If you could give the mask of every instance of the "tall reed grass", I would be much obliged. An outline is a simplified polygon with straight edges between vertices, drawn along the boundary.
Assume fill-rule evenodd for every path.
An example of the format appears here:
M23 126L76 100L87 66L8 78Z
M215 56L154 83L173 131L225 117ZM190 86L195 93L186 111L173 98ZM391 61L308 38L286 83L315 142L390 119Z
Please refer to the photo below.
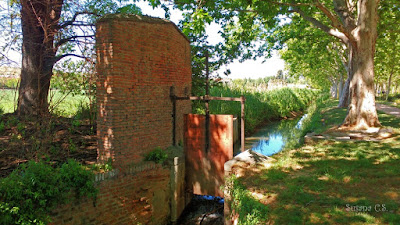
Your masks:
M49 105L50 105L49 109L51 113L58 116L69 117L73 117L77 115L82 114L83 111L88 110L90 102L88 97L86 95L76 94L64 94L57 90L50 90L49 99ZM0 89L0 108L3 113L12 113L16 110L17 106L18 90L16 89Z
M307 109L308 104L321 92L316 90L293 88L295 89L286 88L278 89L266 92L247 91L242 89L232 88L225 86L220 87L215 87L211 88L210 93L211 96L229 97L239 97L243 94L246 98L245 109L245 133L248 134L254 131L256 127L266 122L267 121L274 120L290 116L292 112L301 112ZM210 101L210 113L215 114L231 114L240 116L240 103L236 102L220 101ZM194 102L192 109L193 113L201 114L205 114L204 102Z

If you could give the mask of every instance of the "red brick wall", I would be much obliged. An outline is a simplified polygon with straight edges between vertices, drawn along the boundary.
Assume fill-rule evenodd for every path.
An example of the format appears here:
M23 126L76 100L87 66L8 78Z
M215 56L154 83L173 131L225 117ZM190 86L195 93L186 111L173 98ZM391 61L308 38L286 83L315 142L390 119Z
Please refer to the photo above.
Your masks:
M137 168L128 175L115 174L113 177L108 174L98 174L97 179L103 180L97 184L100 191L95 201L86 198L77 200L73 200L69 204L59 207L52 215L52 224L57 225L61 224L86 225L132 224L167 224L170 220L170 209L168 204L170 200L169 184L170 180L170 170L151 163ZM104 179L104 175L109 177Z
M98 119L99 161L106 161L111 158L121 166L142 161L142 155L158 146L165 148L172 145L172 103L169 97L170 91L170 86L174 86L176 94L180 96L184 96L185 88L190 95L191 79L190 46L188 41L172 23L159 19L135 16L130 18L110 19L104 19L97 24L97 44L98 70L97 97L99 112ZM177 142L183 140L183 114L191 112L191 101L178 101L177 106Z
M169 167L162 167L151 162L143 162L143 155L153 150L157 147L166 148L172 145L173 121L171 116L173 108L170 98L170 86L174 86L176 94L180 96L190 94L191 84L191 77L190 46L188 41L173 23L161 19L139 16L131 16L127 18L112 18L103 18L97 24L97 62L96 66L98 75L97 90L98 117L97 122L98 148L98 162L106 162L111 158L114 171L104 174L97 174L98 186L100 191L95 207L92 200L85 199L62 206L54 212L52 224L167 224L170 220L171 185L170 181L171 171ZM177 116L176 139L178 143L183 141L183 115L191 112L191 101L179 101L176 108Z

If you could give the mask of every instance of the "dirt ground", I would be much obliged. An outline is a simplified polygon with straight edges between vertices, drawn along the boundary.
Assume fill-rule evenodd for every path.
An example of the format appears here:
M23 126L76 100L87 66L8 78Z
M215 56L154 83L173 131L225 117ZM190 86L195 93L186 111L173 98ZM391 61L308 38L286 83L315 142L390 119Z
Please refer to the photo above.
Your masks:
M7 114L0 117L0 177L5 177L21 164L31 160L37 161L42 160L49 161L50 164L56 165L67 161L67 159L72 158L84 164L95 164L97 157L96 125L89 125L89 121L80 121L67 118L46 118L35 122L31 119L19 119L15 116L11 114Z
M376 107L378 111L379 110L385 112L387 114L392 115L398 117L400 117L400 109L395 107L384 105L385 104L376 103Z

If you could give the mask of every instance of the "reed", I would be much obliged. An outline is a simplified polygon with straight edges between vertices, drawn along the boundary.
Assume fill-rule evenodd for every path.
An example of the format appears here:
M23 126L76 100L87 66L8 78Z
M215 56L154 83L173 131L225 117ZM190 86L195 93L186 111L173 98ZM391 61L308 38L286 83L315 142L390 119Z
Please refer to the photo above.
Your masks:
M243 94L246 98L245 109L245 133L248 134L254 131L255 128L268 121L275 120L291 116L293 112L303 112L309 104L320 92L316 90L295 88L285 88L264 92L253 91L244 89L234 88L226 86L212 87L210 93L211 96L228 97L239 97ZM230 114L238 116L240 115L240 103L236 102L220 101L210 101L210 113L215 114ZM198 102L194 102L192 108L193 113L201 114L205 114L204 103Z

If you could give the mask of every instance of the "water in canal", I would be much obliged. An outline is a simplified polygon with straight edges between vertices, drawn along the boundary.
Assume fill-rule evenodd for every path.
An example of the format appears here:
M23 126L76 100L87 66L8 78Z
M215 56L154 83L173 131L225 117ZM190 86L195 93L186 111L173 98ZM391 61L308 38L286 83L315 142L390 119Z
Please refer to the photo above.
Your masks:
M307 113L301 117L293 118L269 123L265 127L261 128L251 136L246 138L246 142L245 149L251 149L264 155L270 156L284 149L284 147L290 145L291 147L300 142L301 134L301 128L303 120L307 117ZM223 224L223 199L221 198L210 196L201 196L195 195L190 204L186 208L178 222L179 225L218 225ZM238 149L240 152L240 145Z
M264 127L257 130L254 134L249 137L245 137L245 149L251 149L256 152L260 153L267 156L270 156L279 152L289 145L291 147L295 146L295 144L300 142L301 137L302 133L301 131L303 120L307 117L307 113L301 117L292 118L275 122L271 122Z

